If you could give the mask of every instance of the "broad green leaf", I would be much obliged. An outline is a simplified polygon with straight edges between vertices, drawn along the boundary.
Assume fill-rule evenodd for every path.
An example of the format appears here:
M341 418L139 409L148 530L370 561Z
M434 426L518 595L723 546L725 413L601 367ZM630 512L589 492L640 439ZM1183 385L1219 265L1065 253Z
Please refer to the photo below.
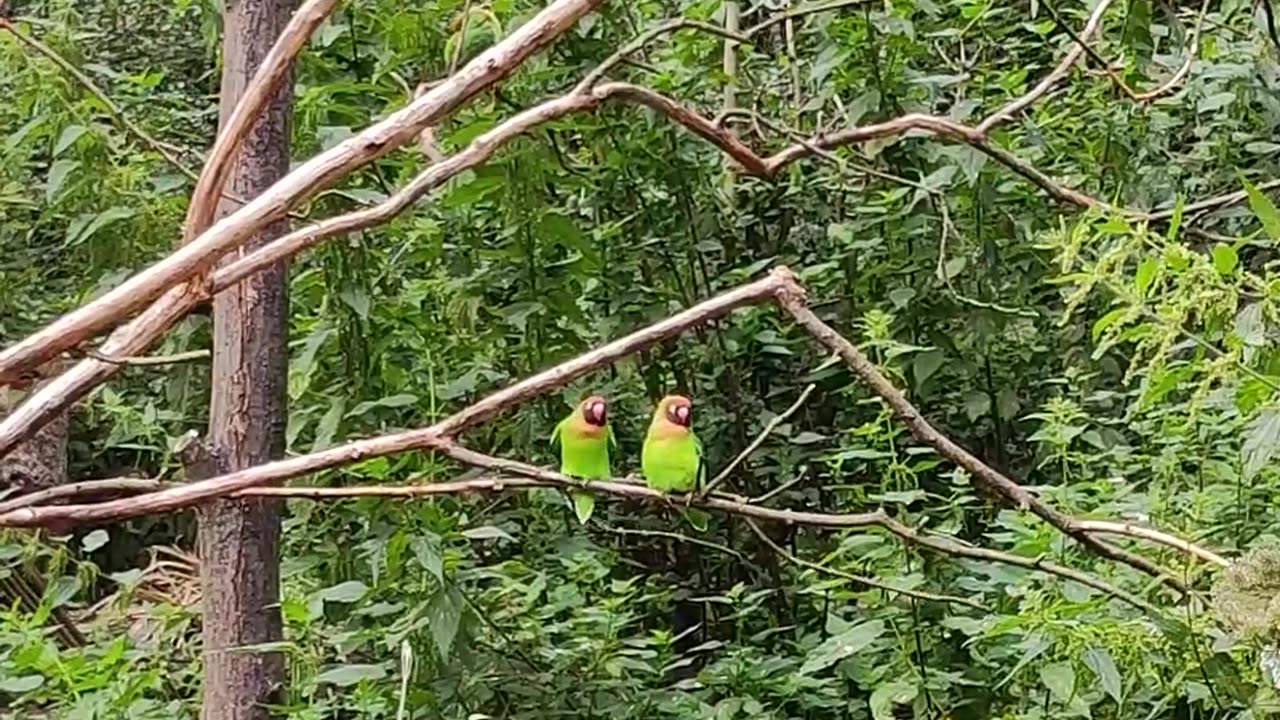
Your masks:
M936 349L918 354L913 359L912 367L917 387L922 386L943 364L945 360L945 355L942 350Z
M506 531L494 526L482 526L480 527L470 528L462 532L463 537L474 540L499 539L515 542L515 538Z
M45 680L44 676L40 675L25 675L23 676L6 676L0 677L0 692L15 694L25 693L38 688L44 684Z
M1075 685L1075 674L1071 662L1056 662L1042 666L1039 672L1041 680L1056 700L1061 703L1067 703L1073 694Z
M368 664L349 664L330 668L316 675L312 680L318 685L335 685L339 687L347 687L355 685L364 680L374 681L383 679L387 674L386 668L382 665Z
M87 128L79 125L69 125L61 131L58 139L54 145L53 152L54 157L59 156L78 139L87 132Z
M321 590L318 594L325 602L346 603L352 603L361 599L368 591L368 587L362 582L355 580L350 580Z
M1110 311L1097 320L1094 324L1091 330L1091 337L1096 343L1103 333L1112 325L1123 317L1127 311L1126 308L1117 308Z
M77 245L86 241L93 237L97 232L115 222L132 218L135 214L134 209L125 207L113 207L96 214L85 214L80 216L68 226L64 243L65 247Z
M895 720L893 709L895 705L904 705L913 701L919 693L919 689L913 680L898 679L891 682L879 685L873 692L869 700L869 704L873 720Z
M1084 662L1095 674L1104 691L1117 703L1121 703L1122 695L1122 683L1120 675L1110 654L1104 649L1095 647L1084 650L1082 657Z
M45 186L45 196L46 202L52 203L57 197L71 174L80 167L80 161L59 159L52 164L47 176Z
M1256 475L1270 460L1280 442L1280 408L1273 407L1262 410L1249 424L1245 432L1242 446L1244 479L1248 481L1253 479Z
M1212 250L1212 258L1215 269L1222 275L1228 275L1235 269L1238 264L1238 256L1236 250L1230 246L1222 243L1217 243Z
M61 576L51 582L46 591L46 595L49 599L51 607L56 608L62 606L78 593L82 584L78 577L70 576Z
M1153 43L1151 30L1152 16L1152 5L1151 0L1129 0L1122 38L1125 46L1133 51L1144 63L1149 59L1153 50Z
M1280 212L1267 196L1262 193L1255 185L1246 179L1241 178L1248 198L1251 210L1261 223L1267 236L1273 241L1280 242Z
M439 582L443 582L443 559L438 538L415 535L410 542L410 546L419 564Z
M450 586L433 595L426 612L428 626L442 661L447 661L460 625L465 602L456 588Z
M1139 264L1135 276L1135 287L1140 297L1144 296L1155 279L1160 264L1158 259L1154 257L1146 257Z
M801 675L810 675L827 668L841 660L867 647L885 632L885 623L880 620L870 620L856 625L849 629L831 637L809 652L799 671Z

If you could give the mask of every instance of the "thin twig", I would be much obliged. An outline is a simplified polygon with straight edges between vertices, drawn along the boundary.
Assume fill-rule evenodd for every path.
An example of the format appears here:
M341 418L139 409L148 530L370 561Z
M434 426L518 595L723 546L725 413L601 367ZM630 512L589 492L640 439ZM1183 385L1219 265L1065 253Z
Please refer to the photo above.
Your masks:
M974 601L958 597L913 590L899 587L864 576L851 573L800 558L777 544L749 518L746 523L762 542L778 555L796 565L821 573L841 578L860 585L923 600L962 605L985 612L985 607Z
M771 419L749 445L745 448L722 470L709 482L701 493L702 497L708 495L717 487L743 462L757 449L761 446L768 437L773 432L802 406L809 396L816 388L816 384L810 383L803 390L799 396L785 411Z
M115 365L130 366L152 366L178 364L207 359L211 357L211 352L205 348L167 355L143 356L127 356L123 357L107 355L97 351L87 351L86 356L99 361Z
M64 484L23 495L0 503L0 514L21 508L44 504L69 498L83 498L110 494L151 492L170 485L160 480L139 478L113 478L108 480L91 480Z
M49 60L73 78L102 104L107 112L122 127L145 145L155 151L169 164L182 174L194 182L198 180L198 175L169 150L166 145L153 137L130 119L121 107L116 103L84 73L54 50L37 39L23 32L8 18L0 16L0 28L8 32L19 41Z
M656 537L666 538L678 542L702 546L734 557L745 563L746 559L740 552L727 546L674 532L636 528L630 528L609 525L596 520L596 526L610 533L627 536Z

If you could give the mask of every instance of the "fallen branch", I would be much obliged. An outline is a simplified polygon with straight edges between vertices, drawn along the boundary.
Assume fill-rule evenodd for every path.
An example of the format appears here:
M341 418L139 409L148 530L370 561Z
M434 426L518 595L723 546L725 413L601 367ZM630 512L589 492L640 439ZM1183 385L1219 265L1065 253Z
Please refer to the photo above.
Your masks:
M533 54L546 46L604 0L556 0L520 28L473 59L459 72L406 107L301 165L266 191L166 257L106 293L0 353L0 384L11 382L19 373L79 344L147 305L179 283L183 283L212 266L222 255L246 241L263 228L282 218L290 209L347 174L415 138L422 128L433 124L471 98L498 83ZM138 354L108 350L109 354Z
M170 484L155 479L133 478L114 478L107 480L93 480L64 484L44 489L0 502L0 515L20 508L44 504L69 498L81 498L112 494L133 494L152 491L165 487Z

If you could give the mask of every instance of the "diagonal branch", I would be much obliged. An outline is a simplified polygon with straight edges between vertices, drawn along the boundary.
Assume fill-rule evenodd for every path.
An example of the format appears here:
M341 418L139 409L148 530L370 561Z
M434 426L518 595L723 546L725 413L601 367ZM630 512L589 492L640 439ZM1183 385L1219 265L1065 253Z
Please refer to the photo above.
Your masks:
M781 266L760 279L717 296L642 329L499 390L429 427L347 443L327 450L260 465L245 470L152 493L140 497L95 504L27 508L0 516L0 526L35 526L118 520L180 509L252 487L275 483L294 477L381 456L413 450L455 448L458 453L470 452L455 447L451 438L470 427L494 417L521 402L567 384L588 373L687 330L724 316L736 308L764 303L795 283L792 272ZM724 502L713 497L708 502Z
M532 55L546 46L604 0L554 0L531 20L469 62L464 68L411 104L303 164L260 195L166 257L106 293L0 353L0 384L10 382L20 373L80 343L146 306L178 283L186 281L211 267L221 256L282 217L296 205L355 170L415 138L422 128L434 123L476 95L501 81Z
M763 443L773 431L784 422L800 408L816 388L816 384L810 383L803 390L798 398L784 411L770 420L752 442L745 448L709 482L699 495L705 496L711 494L715 489L719 485Z
M1071 68L1081 59L1085 52L1081 45L1073 42L1071 49L1067 52L1055 68L1047 75L1029 92L1013 100L990 115L978 124L976 131L983 136L987 135L993 128L1010 120L1017 114L1041 98L1070 72ZM1086 41L1096 32L1101 25L1102 19L1112 0L1099 0L1079 37Z
M900 390L893 385L857 347L817 317L804 303L803 295L788 293L779 295L779 303L804 329L826 348L839 354L852 371L877 395L881 397L917 440L935 449L939 454L968 471L982 486L1006 499L1022 510L1029 510L1065 534L1099 555L1131 566L1181 591L1186 591L1186 584L1171 573L1145 558L1100 540L1077 526L1075 520L1028 491L1021 485L994 469L934 428Z

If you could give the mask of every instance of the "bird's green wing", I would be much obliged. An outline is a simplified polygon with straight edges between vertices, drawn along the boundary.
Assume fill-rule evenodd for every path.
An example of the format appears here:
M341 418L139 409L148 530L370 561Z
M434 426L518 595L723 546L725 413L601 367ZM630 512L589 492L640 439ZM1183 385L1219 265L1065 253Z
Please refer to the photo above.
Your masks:
M554 428L550 438L550 444L553 446L559 441L563 428L569 417L564 418Z
M702 442L695 433L691 430L689 434L693 442L698 466L697 474L695 480L695 487L699 490L705 487L707 478L707 468L704 458Z

